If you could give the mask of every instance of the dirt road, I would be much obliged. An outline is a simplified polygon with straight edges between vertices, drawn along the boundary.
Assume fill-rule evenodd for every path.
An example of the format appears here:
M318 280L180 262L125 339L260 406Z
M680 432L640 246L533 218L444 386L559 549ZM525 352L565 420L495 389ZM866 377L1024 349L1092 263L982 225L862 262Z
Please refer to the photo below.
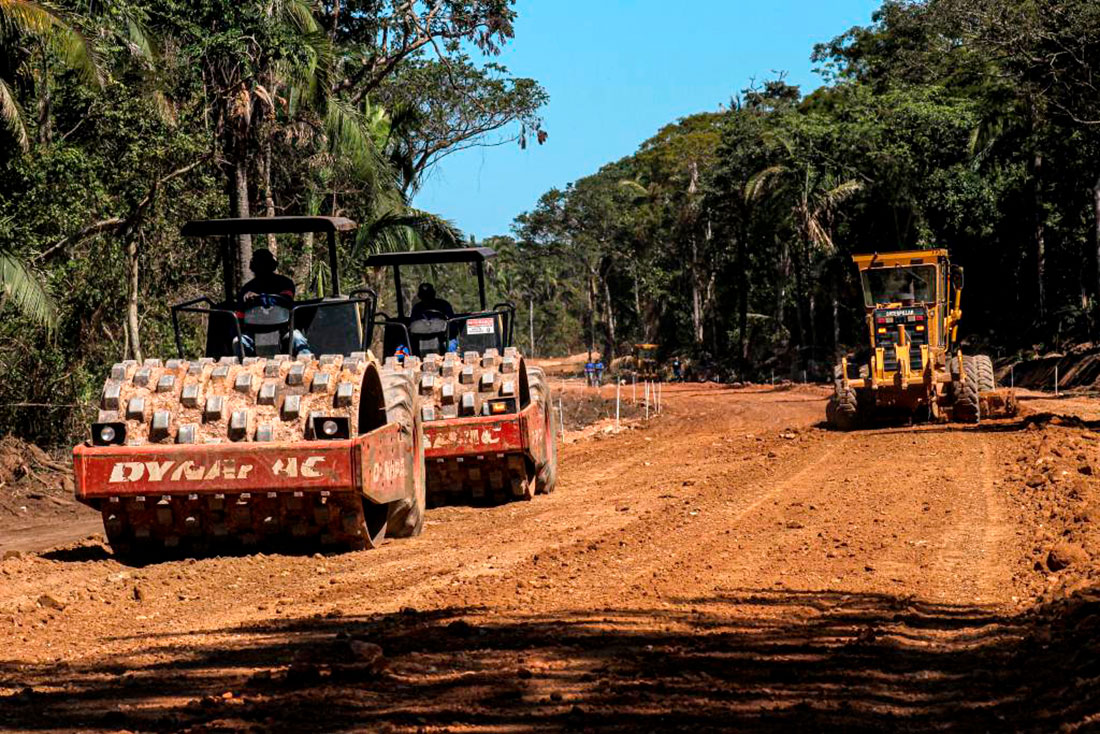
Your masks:
M692 731L709 730L977 731L1089 729L1100 700L1094 636L1100 602L1089 593L1100 550L1094 519L1100 522L1100 443L1088 427L1013 424L882 429L844 435L821 429L825 393L817 388L731 390L688 384L666 390L664 416L639 429L588 438L564 447L560 487L554 495L494 509L444 508L430 512L424 535L373 551L336 556L215 558L127 568L92 541L0 562L0 731Z

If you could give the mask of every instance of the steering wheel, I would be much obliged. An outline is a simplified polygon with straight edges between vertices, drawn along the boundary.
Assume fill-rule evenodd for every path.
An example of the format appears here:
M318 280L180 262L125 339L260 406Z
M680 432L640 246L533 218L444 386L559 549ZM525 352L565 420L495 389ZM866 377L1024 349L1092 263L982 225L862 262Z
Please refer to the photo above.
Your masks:
M293 303L292 299L279 294L259 294L255 297L247 299L242 306L242 325L252 331L270 331L284 328L289 325Z
M416 321L429 321L436 320L449 321L449 317L442 312L437 310L425 310L417 317Z

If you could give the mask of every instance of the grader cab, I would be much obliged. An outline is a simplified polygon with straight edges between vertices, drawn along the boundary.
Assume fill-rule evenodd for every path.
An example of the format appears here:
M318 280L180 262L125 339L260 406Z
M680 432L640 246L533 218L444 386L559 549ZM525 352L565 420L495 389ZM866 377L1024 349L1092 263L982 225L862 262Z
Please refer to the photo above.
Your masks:
M634 344L632 358L634 373L638 379L656 380L660 377L661 364L659 360L659 345L648 343Z
M991 359L985 355L964 355L956 340L960 320L963 270L951 264L946 249L855 255L854 260L860 274L870 343L864 359L844 357L835 368L834 393L826 409L829 424L846 431L870 420L891 417L978 422L984 414L988 417L1016 414L1015 397L1010 391L998 391Z

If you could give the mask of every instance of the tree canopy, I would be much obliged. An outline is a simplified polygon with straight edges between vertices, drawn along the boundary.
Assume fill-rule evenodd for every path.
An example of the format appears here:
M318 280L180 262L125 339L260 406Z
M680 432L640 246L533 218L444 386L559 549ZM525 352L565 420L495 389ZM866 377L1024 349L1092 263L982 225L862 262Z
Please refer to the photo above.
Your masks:
M433 0L429 2L381 2L118 0L103 3L0 1L0 309L0 363L6 376L0 387L0 426L40 440L66 440L85 431L107 365L118 360L174 353L168 307L191 296L221 292L217 247L181 240L179 228L187 219L285 214L327 214L351 217L362 226L343 246L345 291L364 282L363 259L376 249L454 246L465 238L452 223L411 206L411 196L434 162L464 147L545 140L540 114L548 96L535 80L515 77L495 57L513 38L514 0ZM271 237L266 242L302 291L322 291L327 271L311 237ZM236 268L246 277L252 238L240 236Z

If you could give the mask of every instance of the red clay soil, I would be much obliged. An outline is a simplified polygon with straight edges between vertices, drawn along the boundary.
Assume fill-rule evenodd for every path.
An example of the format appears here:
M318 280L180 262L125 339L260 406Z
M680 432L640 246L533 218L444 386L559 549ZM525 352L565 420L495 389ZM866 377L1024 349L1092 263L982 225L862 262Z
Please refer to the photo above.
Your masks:
M100 528L99 514L74 501L71 466L67 459L56 458L37 447L9 436L0 440L0 559L6 553L41 548L95 532Z
M1066 731L1094 729L1100 709L1100 595L1090 591L1100 570L1100 442L1091 425L1046 420L878 429L844 435L821 428L826 392L813 386L781 390L666 385L664 416L621 433L566 445L556 494L498 508L443 508L429 513L424 535L375 550L335 556L251 556L124 566L96 541L0 562L0 730L253 732L752 731Z

